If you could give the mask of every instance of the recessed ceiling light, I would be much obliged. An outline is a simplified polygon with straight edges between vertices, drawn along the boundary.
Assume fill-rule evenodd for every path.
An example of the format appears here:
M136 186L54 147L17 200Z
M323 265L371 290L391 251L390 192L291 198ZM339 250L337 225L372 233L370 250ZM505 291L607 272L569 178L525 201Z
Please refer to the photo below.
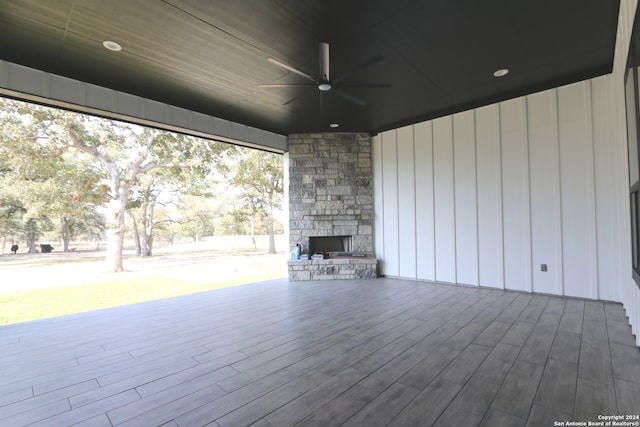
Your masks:
M507 69L501 69L497 70L493 73L494 77L502 77L509 73L509 70Z
M339 126L339 124L337 123L331 123L329 126L332 128L338 128Z
M103 42L103 46L108 49L112 51L121 51L122 49L121 45L113 41L107 40Z

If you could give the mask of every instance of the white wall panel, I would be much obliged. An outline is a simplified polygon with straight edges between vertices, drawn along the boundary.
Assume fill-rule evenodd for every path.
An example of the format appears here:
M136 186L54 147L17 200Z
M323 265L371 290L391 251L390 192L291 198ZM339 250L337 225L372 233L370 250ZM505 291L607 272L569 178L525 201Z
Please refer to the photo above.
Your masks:
M597 268L596 251L593 160L593 149L590 110L590 95L588 81L563 87L558 89L558 117L560 160L560 177L562 200L562 228L564 295L597 299Z
M435 247L433 169L433 153L432 122L424 122L414 126L414 154L416 197L416 228L417 278L427 280L435 280Z
M375 254L378 261L378 269L381 274L384 274L385 257L384 248L384 243L385 239L384 232L384 203L383 170L382 145L381 135L372 136L372 159L374 187L374 240Z
M627 275L619 273L622 263L618 259L627 255L626 224L621 226L618 218L627 221L626 192L617 191L626 169L624 150L611 151L611 83L603 77L600 81L587 82L543 92L385 133L381 137L381 179L384 183L381 207L384 219L376 228L384 237L384 262L391 263L384 273L404 277L593 298L622 299L620 288L610 284ZM547 264L547 272L540 271L541 264Z
M616 182L615 178L617 173L615 152L610 135L611 122L610 117L611 106L607 90L607 78L599 78L591 81L591 102L592 106L595 190L596 225L598 288L598 297L607 300L619 300L619 293L614 291L618 288L613 285L614 278L618 276L617 271L622 267L618 264L620 255L618 252L619 236L623 231L619 229L616 219Z
M476 148L478 231L478 262L479 284L483 286L504 288L503 271L502 194L500 136L498 106L493 105L476 110L475 124L476 128Z
M531 291L531 258L528 153L528 148L526 126L526 107L524 98L518 98L500 104L502 168L503 225L504 241L504 270L505 289Z
M475 134L474 111L467 111L453 116L454 177L456 257L456 277L457 283L472 285L478 285L477 222L476 180Z
M403 166L398 171L398 200L399 222L399 276L411 278L416 278L417 274L417 267L416 260L417 256L416 237L416 193L414 165L414 130L413 126L397 129L397 142L398 164Z
M557 109L556 91L546 91L527 97L527 107L530 179L532 259L532 271L533 291L554 294L562 294L562 243L560 202L559 160ZM548 267L544 273L541 268L542 263Z
M452 116L433 120L433 152L434 174L434 204L435 226L435 265L436 281L456 283L455 217L454 172L453 157Z
M382 184L384 195L383 213L384 217L383 231L384 235L384 246L383 250L384 256L383 274L391 276L399 276L399 247L400 243L399 238L398 181L397 148L396 130L382 133L381 137L382 153Z

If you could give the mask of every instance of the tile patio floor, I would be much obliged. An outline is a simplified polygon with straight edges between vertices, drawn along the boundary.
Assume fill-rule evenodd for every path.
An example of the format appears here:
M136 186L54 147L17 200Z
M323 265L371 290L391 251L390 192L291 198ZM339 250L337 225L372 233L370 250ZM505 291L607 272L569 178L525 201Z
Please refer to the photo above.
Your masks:
M640 414L640 356L621 304L384 278L365 281L301 282L273 281L22 324L0 327L0 426L235 426L413 426L553 426L553 421L596 421L598 415Z

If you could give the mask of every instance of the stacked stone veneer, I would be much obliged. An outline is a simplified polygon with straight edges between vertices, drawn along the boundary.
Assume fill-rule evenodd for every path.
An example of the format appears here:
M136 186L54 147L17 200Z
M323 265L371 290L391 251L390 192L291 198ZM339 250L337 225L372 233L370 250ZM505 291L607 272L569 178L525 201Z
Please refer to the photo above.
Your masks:
M373 182L371 148L371 137L367 134L345 133L325 133L320 134L295 134L289 136L289 221L290 251L294 250L297 243L302 243L303 252L308 252L310 236L352 236L352 252L366 254L370 259L307 261L289 261L289 280L303 280L376 277L376 262L374 257L373 224Z

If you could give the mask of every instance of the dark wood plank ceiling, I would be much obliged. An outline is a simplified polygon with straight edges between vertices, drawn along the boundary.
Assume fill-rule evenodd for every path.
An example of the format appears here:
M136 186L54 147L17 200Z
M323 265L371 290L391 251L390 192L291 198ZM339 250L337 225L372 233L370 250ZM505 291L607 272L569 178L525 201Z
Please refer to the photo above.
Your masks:
M373 133L611 72L614 52L619 1L597 0L253 0L0 0L0 59L164 102L282 134L329 130L329 123L340 123L340 131L361 131ZM305 79L267 61L274 57L315 77L319 75L318 42L329 42L332 78L348 72L344 84L389 83L391 88L346 88L342 90L367 102L362 107L330 91L321 95L316 87L261 88L260 84L307 83ZM102 47L103 40L113 40L122 45L122 52L112 52ZM381 54L383 60L359 70L358 65ZM511 73L501 78L492 77L494 70L507 67Z

